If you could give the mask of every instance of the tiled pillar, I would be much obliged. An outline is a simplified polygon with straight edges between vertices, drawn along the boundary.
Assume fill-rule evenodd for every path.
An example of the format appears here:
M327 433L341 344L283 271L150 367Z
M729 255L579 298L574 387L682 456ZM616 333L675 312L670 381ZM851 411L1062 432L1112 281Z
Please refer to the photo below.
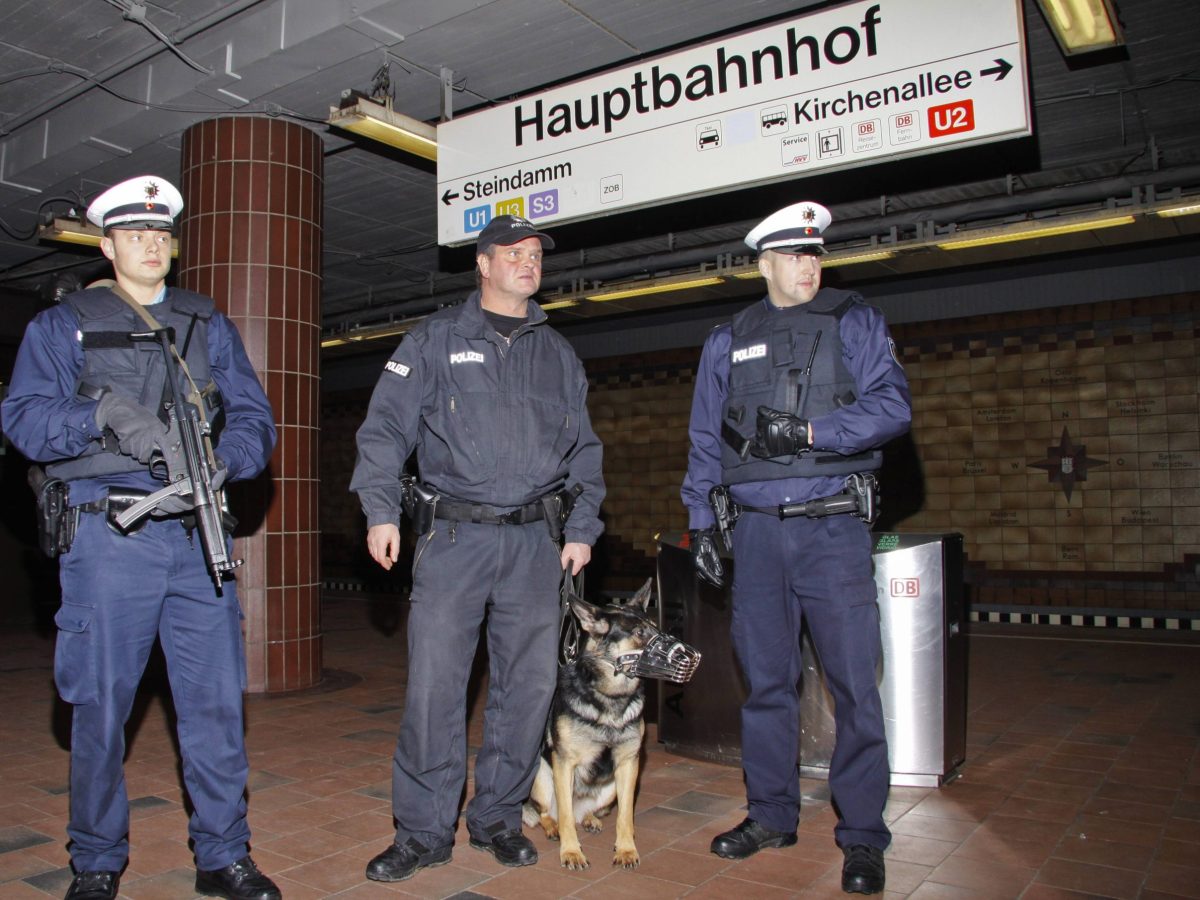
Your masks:
M267 471L254 482L233 486L230 503L241 522L234 552L246 562L236 573L244 615L250 692L286 691L311 686L321 681L322 662L319 596L318 453L320 299L323 179L322 141L315 132L284 120L230 116L201 122L184 132L181 189L186 203L180 226L179 286L213 297L236 324L274 410L280 440Z

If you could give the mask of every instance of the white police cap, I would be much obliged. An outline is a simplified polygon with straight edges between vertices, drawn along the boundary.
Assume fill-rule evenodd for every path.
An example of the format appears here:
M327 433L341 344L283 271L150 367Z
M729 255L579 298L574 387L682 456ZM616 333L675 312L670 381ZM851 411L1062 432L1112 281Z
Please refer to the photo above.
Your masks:
M770 215L749 232L744 240L747 245L759 253L772 249L781 252L812 252L825 253L822 234L829 226L832 218L828 209L817 203L806 201L790 205Z
M87 211L87 217L90 222L104 230L111 228L171 230L175 218L183 208L183 199L176 187L159 176L144 175L120 183L106 190L93 201Z

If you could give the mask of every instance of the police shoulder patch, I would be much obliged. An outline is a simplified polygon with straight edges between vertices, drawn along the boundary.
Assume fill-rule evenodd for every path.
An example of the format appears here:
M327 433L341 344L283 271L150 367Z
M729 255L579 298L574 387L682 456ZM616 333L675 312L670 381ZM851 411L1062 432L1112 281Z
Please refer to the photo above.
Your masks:
M385 369L402 377L408 377L412 371L410 367L394 360L389 360L385 365Z

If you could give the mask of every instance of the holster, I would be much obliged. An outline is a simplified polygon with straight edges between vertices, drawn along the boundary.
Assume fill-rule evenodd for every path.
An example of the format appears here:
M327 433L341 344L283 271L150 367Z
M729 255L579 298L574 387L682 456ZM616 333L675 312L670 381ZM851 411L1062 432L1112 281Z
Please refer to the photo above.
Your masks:
M410 475L405 475L400 478L402 508L409 519L417 535L422 535L432 530L439 494Z
M540 500L544 510L544 515L552 540L556 543L562 543L566 523L578 497L583 491L582 484L577 484L572 488L559 490L543 496Z
M719 483L711 488L709 494L709 502L714 515L715 524L726 550L732 551L732 530L738 519L740 512L739 506L732 500L728 486Z
M878 517L878 493L877 480L873 474L852 474L846 478L847 492L855 496L858 504L856 515L868 524L873 524Z
M69 507L69 491L67 483L57 478L48 477L42 467L33 464L28 471L28 481L35 494L38 512L38 538L40 549L50 558L55 558L68 552L73 542L78 522L78 511Z

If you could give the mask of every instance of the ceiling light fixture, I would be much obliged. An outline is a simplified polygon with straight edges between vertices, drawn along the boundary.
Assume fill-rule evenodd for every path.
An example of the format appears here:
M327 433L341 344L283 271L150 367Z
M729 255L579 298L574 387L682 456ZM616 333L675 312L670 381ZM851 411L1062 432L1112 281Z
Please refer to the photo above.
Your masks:
M563 299L539 304L544 311L548 311L557 309L568 308L578 305L580 301L576 299Z
M322 349L333 347L382 339L402 335L410 331L413 326L424 317L422 316L398 324L344 331L322 339L320 345Z
M1118 46L1125 43L1111 0L1036 0L1064 55L1070 56Z
M359 97L353 104L342 107L331 107L328 124L381 142L429 160L437 161L437 139L436 128L395 111L390 107Z
M689 288L709 286L723 283L723 278L719 276L707 276L701 277L690 276L680 279L672 279L648 281L642 285L616 289L588 295L587 299L597 302L603 302L652 294L677 291Z
M1135 221L1133 214L1102 218L1097 218L1060 224L1050 224L1038 225L1030 223L1021 223L1016 227L982 229L974 237L968 231L965 236L936 242L936 246L942 250L957 250L1016 241L1033 239L1131 224Z
M37 238L84 246L99 247L100 242L104 235L101 229L89 223L83 223L73 219L65 218L54 218L50 223L39 226L37 234ZM177 258L179 254L178 239L172 237L172 256Z
M1195 200L1186 203L1162 208L1155 210L1155 215L1163 217L1174 217L1190 215L1200 213L1200 201Z

